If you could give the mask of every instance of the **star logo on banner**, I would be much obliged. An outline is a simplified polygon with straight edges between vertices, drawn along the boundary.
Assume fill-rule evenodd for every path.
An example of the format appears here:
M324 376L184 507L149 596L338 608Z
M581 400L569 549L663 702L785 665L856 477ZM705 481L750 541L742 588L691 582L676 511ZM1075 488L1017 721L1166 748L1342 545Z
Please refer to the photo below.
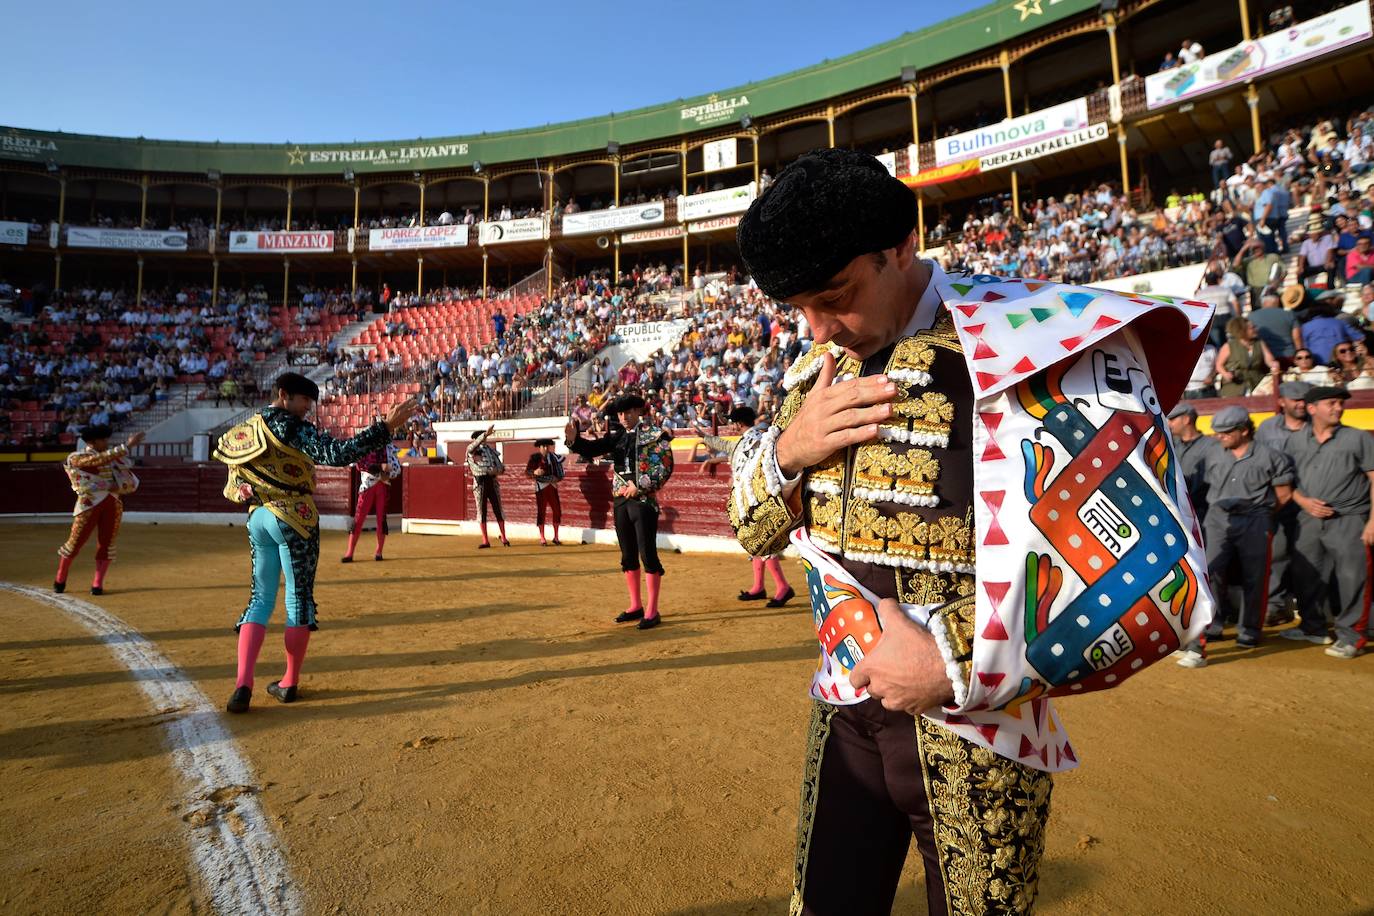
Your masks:
M298 145L294 149L288 152L288 164L291 166L304 165L305 154Z
M1014 9L1021 14L1019 21L1023 22L1032 15L1043 15L1043 11L1042 6L1043 0L1018 0L1013 5Z

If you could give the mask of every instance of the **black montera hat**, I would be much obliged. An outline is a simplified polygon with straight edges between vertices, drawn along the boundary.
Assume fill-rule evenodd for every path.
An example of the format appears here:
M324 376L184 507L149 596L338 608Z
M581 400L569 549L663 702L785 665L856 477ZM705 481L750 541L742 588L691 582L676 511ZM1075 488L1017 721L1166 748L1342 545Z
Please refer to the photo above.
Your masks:
M92 424L82 428L81 433L81 440L88 442L94 440L107 439L112 436L112 430L110 426L105 424Z
M774 299L784 300L819 288L857 256L896 247L909 237L917 222L916 196L906 185L891 175L883 164L871 155L848 149L816 149L786 167L771 186L750 207L738 225L737 240L741 255L758 287Z

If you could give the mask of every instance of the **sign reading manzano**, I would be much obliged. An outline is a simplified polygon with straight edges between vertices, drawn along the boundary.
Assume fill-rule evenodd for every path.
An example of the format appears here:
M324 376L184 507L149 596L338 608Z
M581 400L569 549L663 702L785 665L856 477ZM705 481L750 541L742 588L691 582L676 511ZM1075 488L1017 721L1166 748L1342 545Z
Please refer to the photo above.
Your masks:
M648 204L622 207L606 210L583 212L564 215L563 220L563 235L574 235L608 231L629 227L655 225L664 222L665 217L664 202L656 201Z
M1025 145L1077 130L1087 126L1088 120L1086 98L1081 98L985 127L940 138L935 141L935 156L937 165L942 166L980 158L1011 148Z
M468 227L465 223L457 225L439 225L419 227L372 229L369 233L369 249L374 251L387 250L421 249L466 246L468 241Z
M1081 145L1094 143L1107 138L1109 131L1107 122L1099 122L1081 130L1035 143L1006 150L980 159L979 166L981 172L986 172L1037 158Z
M544 218L539 217L495 221L486 221L478 224L479 243L484 246L505 243L535 240L540 240L546 237Z
M188 234L181 231L151 231L69 226L67 230L67 246L74 247L101 248L152 251L186 251Z
M252 253L289 253L294 251L309 252L332 252L334 248L334 233L330 231L298 231L294 232L276 231L235 231L230 234L230 251Z

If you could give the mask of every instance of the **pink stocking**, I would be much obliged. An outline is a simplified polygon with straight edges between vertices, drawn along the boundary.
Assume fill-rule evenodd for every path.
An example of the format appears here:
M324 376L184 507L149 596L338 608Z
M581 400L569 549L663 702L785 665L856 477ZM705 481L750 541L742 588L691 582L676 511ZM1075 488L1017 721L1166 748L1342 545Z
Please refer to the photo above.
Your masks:
M646 573L647 590L648 594L648 603L645 610L645 618L653 618L658 616L658 601L662 574Z
M764 561L760 558L754 556L751 560L753 575L753 583L749 591L752 595L762 593L764 585Z
M630 598L630 606L628 610L632 612L643 608L643 603L641 595L640 580L640 572L637 568L633 570L626 570L624 573Z
M764 564L770 573L775 584L775 598L780 599L788 591L789 587L779 559L771 556ZM759 571L756 591L762 588L762 573Z
M236 686L252 688L254 681L254 670L265 636L266 628L263 624L249 623L242 623L239 628L238 655L238 675Z
M285 649L287 657L286 672L279 683L282 688L294 686L298 684L301 669L306 653L311 632L308 626L299 626L285 628Z
M55 581L59 583L66 583L70 568L74 558L69 556L60 556L58 569Z

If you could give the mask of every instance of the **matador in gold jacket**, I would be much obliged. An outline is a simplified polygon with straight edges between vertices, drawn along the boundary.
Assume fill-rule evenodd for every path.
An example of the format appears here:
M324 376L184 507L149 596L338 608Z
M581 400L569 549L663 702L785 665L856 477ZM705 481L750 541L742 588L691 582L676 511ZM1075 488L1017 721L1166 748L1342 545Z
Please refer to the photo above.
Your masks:
M743 439L732 458L733 482L727 510L743 547L754 557L793 547L806 571L821 658L815 672L791 911L796 914L889 912L912 836L924 863L929 913L1026 913L1035 899L1053 774L1078 762L1049 697L1108 688L1179 647L1204 627L1212 612L1198 530L1172 451L1164 414L1180 394L1211 317L1206 304L997 277L948 274L916 257L914 196L870 155L832 148L802 156L753 204L738 228L740 250L759 288L804 313L815 344L784 373L786 396L772 425Z

